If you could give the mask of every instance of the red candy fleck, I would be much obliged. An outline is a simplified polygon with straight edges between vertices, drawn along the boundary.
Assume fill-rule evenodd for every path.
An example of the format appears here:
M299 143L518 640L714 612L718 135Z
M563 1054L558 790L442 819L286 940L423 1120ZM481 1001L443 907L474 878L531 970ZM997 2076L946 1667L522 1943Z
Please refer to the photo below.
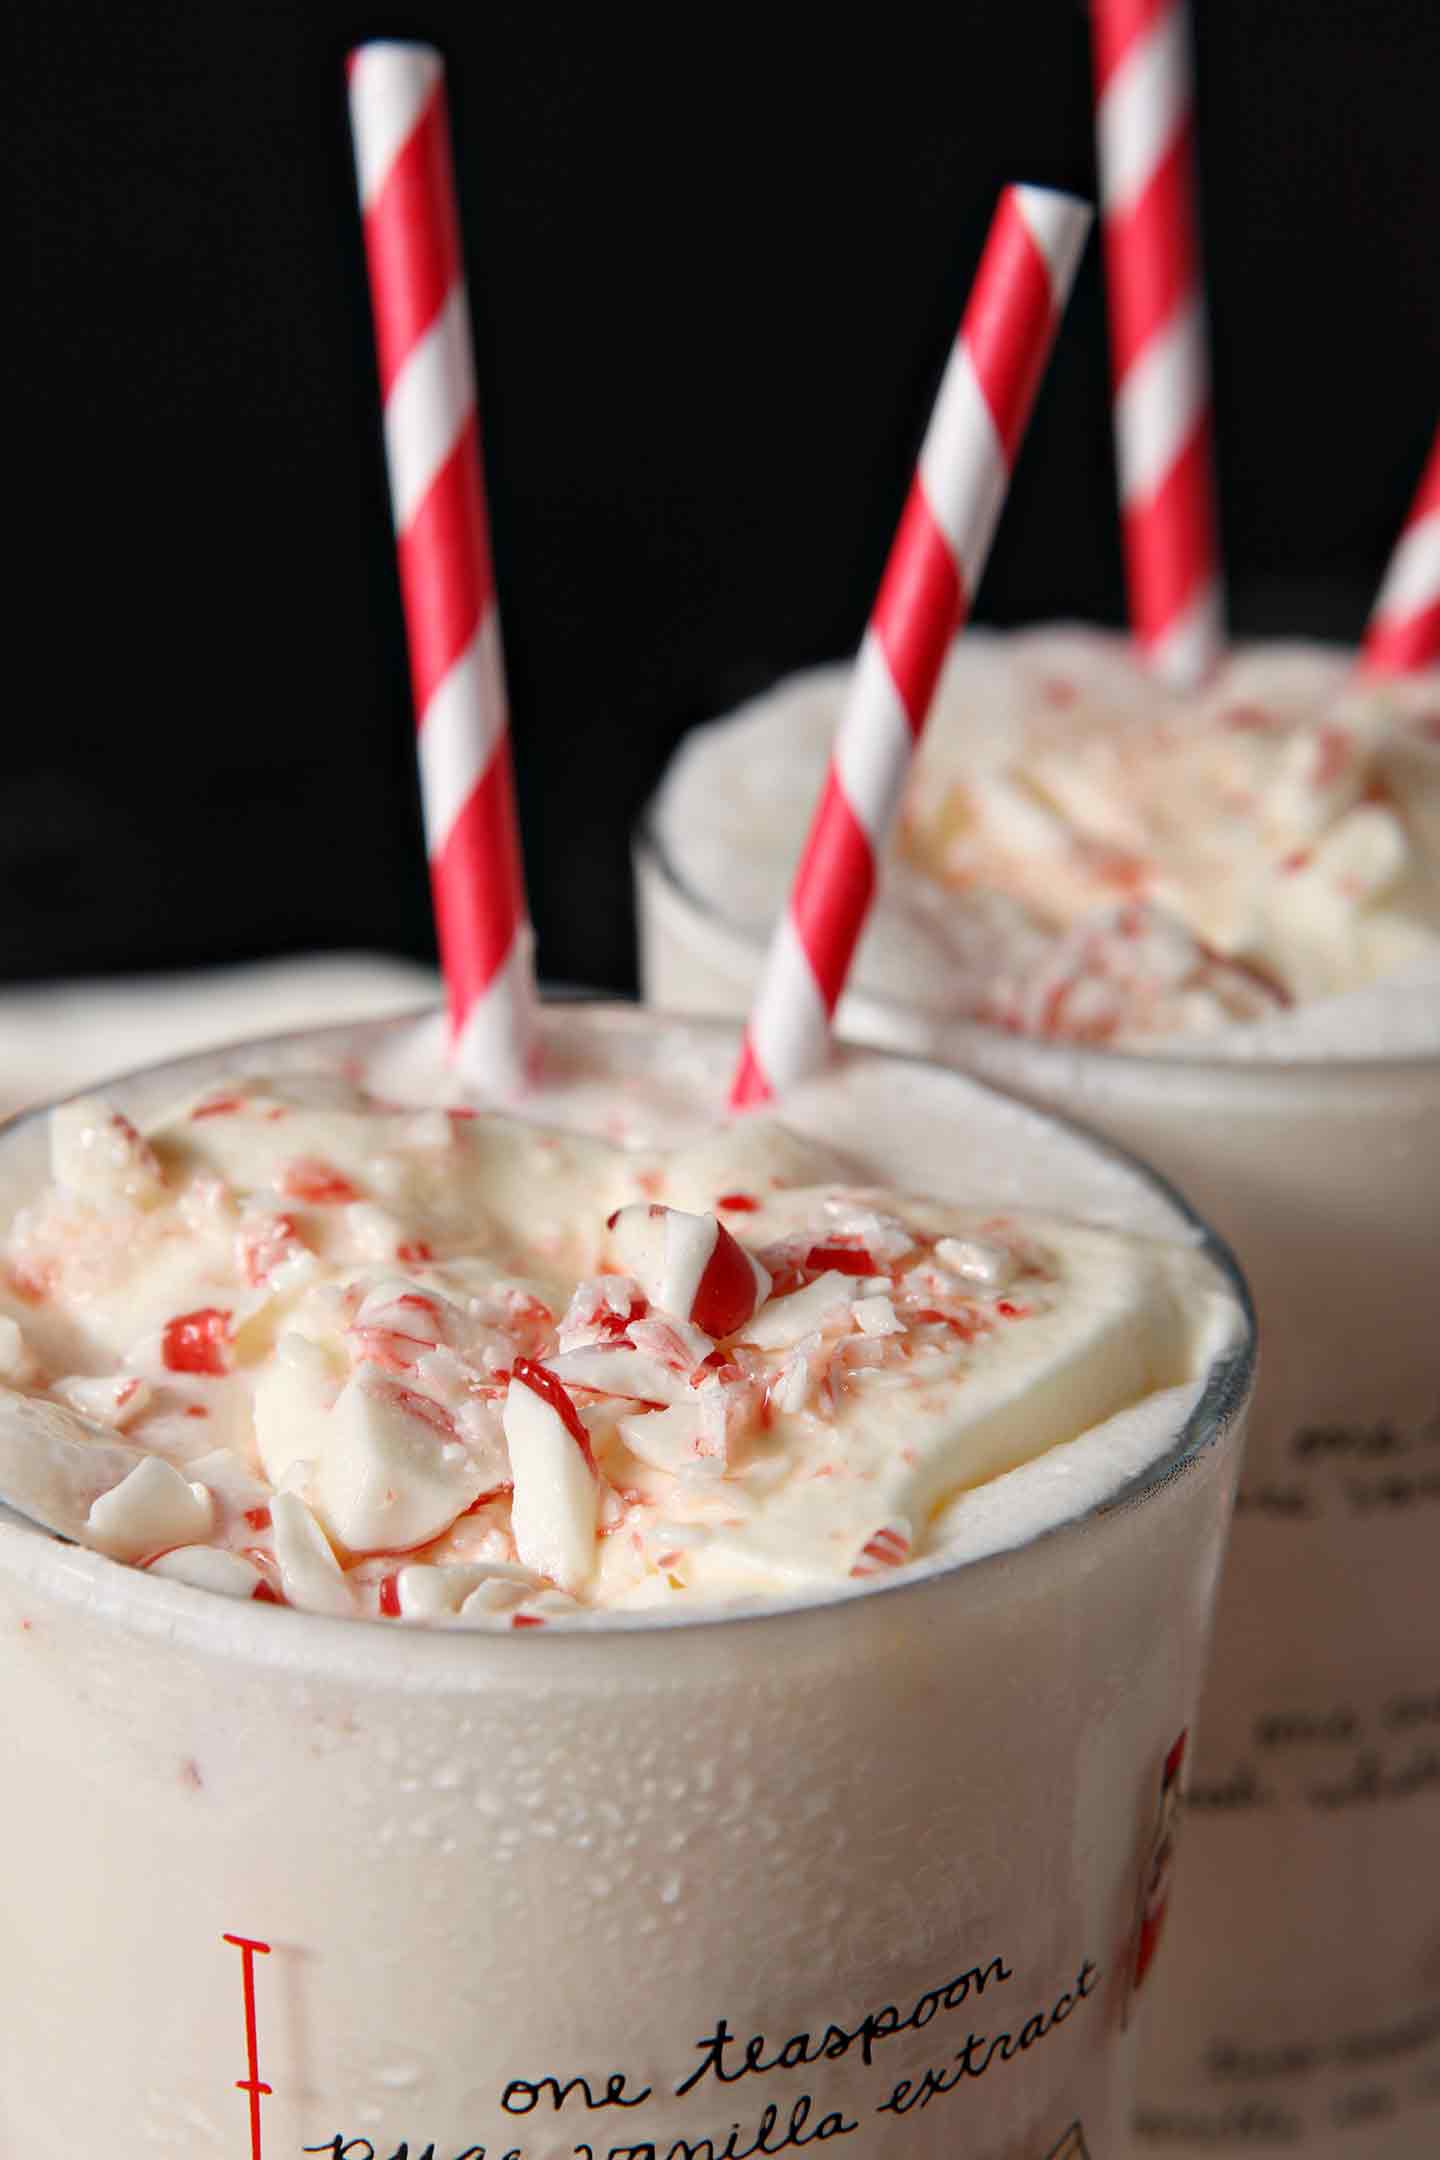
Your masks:
M252 1601L283 1605L285 1600L280 1592L263 1580L257 1583L251 1594Z
M516 1613L511 1616L511 1628L527 1628L540 1627L544 1625L543 1616Z
M555 1411L578 1446L589 1467L598 1475L598 1470L588 1432L571 1397L561 1381L543 1365L526 1357L516 1357L511 1370L512 1380L523 1384Z
M505 1482L482 1493L462 1512L467 1515L474 1515L495 1501L513 1493L513 1482Z
M109 1124L141 1157L149 1167L158 1172L159 1162L148 1142L144 1140L135 1124L122 1113L114 1112L109 1119Z
M429 1244L421 1239L401 1242L396 1248L396 1257L399 1261L412 1264L430 1262L433 1258L433 1251Z
M231 1313L225 1309L205 1308L175 1317L166 1326L163 1339L163 1362L170 1371L220 1376L227 1371L226 1342Z
M244 1520L256 1533L272 1527L271 1511L268 1505L260 1505L244 1512Z
M401 1609L398 1578L398 1572L392 1572L382 1579L379 1588L379 1610L382 1616L397 1618L401 1616Z
M805 1269L818 1273L832 1270L848 1275L862 1277L881 1273L870 1253L862 1247L833 1244L821 1244L810 1248L803 1263Z
M190 1114L192 1121L214 1117L235 1114L243 1110L245 1106L244 1098L238 1095L230 1094L211 1098L195 1107Z
M771 1276L771 1301L791 1295L807 1285L807 1276L803 1267L787 1262L767 1269Z
M260 1287L285 1260L307 1249L291 1216L279 1213L243 1227L237 1235L237 1248L241 1270L251 1287Z
M1350 764L1353 750L1353 740L1346 730L1328 725L1319 731L1313 784L1317 789L1332 785L1344 774Z
M761 1203L753 1196L739 1191L720 1196L716 1206L731 1212L752 1212L757 1210Z
M602 1331L602 1335L612 1340L625 1338L629 1326L647 1317L650 1310L648 1300L642 1295L631 1296L626 1312L622 1315L607 1307L598 1314L593 1324Z
M358 1200L361 1196L357 1187L333 1166L317 1158L298 1158L283 1166L280 1179L281 1190L289 1197L314 1205L345 1204Z
M391 1384L387 1390L390 1400L407 1414L426 1424L448 1442L458 1438L453 1417L438 1403L404 1386Z
M376 1365L393 1374L413 1371L421 1355L437 1346L433 1340L415 1337L396 1330L356 1327L348 1331L348 1340L355 1360Z
M186 1405L184 1415L189 1418L196 1419L209 1418L209 1410L206 1406L197 1404Z
M4 1272L4 1278L14 1293L30 1304L43 1302L53 1291L56 1271L53 1263L35 1263L14 1262Z
M716 1340L734 1334L755 1312L759 1291L756 1275L746 1254L727 1230L717 1223L716 1240L696 1288L689 1316L694 1325Z
M690 1377L690 1387L698 1387L708 1379L717 1375L728 1382L744 1378L742 1367L724 1350L716 1347L696 1367Z
M998 1299L995 1308L1002 1317L1016 1319L1031 1316L1032 1308L1026 1305L1016 1303L1008 1299Z
M1148 868L1144 858L1116 849L1103 852L1095 866L1099 881L1117 891L1134 892L1146 885Z
M852 1578L860 1578L904 1564L910 1556L911 1548L909 1538L898 1529L886 1526L875 1532L862 1548L860 1555L850 1571Z
M912 1315L915 1324L942 1324L963 1342L970 1342L980 1333L987 1331L991 1323L982 1315L975 1312L946 1312L933 1308L922 1308Z

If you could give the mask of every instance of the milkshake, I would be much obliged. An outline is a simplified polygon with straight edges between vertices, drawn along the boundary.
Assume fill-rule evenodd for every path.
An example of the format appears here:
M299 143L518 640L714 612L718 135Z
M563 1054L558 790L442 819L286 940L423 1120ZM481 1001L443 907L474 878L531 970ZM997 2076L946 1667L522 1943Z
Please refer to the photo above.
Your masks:
M6 1787L11 1846L37 1858L7 1889L6 2128L21 2148L99 2137L116 2153L269 2151L776 2152L844 2138L856 2153L1103 2151L1123 2118L1135 2018L1164 1914L1163 1875L1249 1364L1235 1281L1171 1197L1122 1158L949 1072L858 1052L786 1100L782 1118L717 1129L730 1033L581 1007L547 1021L547 1087L518 1119L465 1100L442 1069L434 1029L380 1023L189 1063L13 1127L3 1144L6 1217L0 1456L8 1496L73 1543L8 1526L0 1537L8 1700L28 1742Z
M1416 1887L1440 1865L1433 1683L1433 1465L1440 1389L1428 1296L1440 1152L1440 702L1435 676L1359 686L1342 654L1297 646L1242 651L1197 701L1169 701L1136 671L1115 638L1062 631L961 640L942 685L841 1023L852 1035L942 1056L1109 1133L1162 1167L1232 1239L1255 1289L1267 1351L1221 1603L1167 1953L1148 1998L1140 2125L1146 2147L1244 2150L1263 2145L1398 2160L1422 2148L1440 2120L1440 2042L1432 1932ZM652 997L679 1007L744 1010L764 951L760 915L784 893L844 678L834 669L800 679L760 705L695 744L662 789L639 854L645 982ZM727 885L715 878L725 815L771 803Z

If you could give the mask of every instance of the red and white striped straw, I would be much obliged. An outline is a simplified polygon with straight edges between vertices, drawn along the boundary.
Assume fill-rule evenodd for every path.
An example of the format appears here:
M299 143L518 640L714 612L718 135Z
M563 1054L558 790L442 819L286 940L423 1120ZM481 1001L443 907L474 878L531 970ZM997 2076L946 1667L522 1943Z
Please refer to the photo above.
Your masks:
M1068 195L1031 187L1008 187L1002 195L924 440L914 478L856 663L825 781L784 915L774 936L732 1085L732 1108L753 1107L817 1068L826 1054L830 1025L873 894L878 859L951 639L969 614L1031 409L1089 227L1091 209Z
M1367 628L1362 653L1362 670L1373 675L1418 672L1440 660L1440 432L1438 428L1420 485L1388 567Z
M1100 192L1114 391L1114 424L1131 624L1143 656L1159 678L1180 689L1202 681L1221 656L1224 630L1212 456L1212 410L1206 318L1195 209L1192 78L1188 14L1183 0L1091 0Z
M349 96L383 403L383 421L417 728L422 802L440 949L450 1013L452 1059L468 1077L494 1093L515 1094L526 1085L531 1059L534 999L531 948L515 810L504 669L482 474L474 369L455 191L442 58L424 44L380 42L363 45L349 57Z

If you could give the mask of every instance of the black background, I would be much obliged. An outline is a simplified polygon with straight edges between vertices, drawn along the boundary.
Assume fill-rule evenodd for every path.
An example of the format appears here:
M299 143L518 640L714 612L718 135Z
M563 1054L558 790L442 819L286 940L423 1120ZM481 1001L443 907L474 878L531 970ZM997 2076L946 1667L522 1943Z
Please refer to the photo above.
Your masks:
M334 945L431 951L403 653L343 89L343 53L364 35L430 36L447 52L527 858L544 971L621 987L632 978L626 832L680 730L790 667L854 647L998 186L1014 177L1093 191L1087 28L1079 0L960 0L946 9L640 11L497 6L175 5L11 0L16 307L11 324L11 528L23 560L9 638L12 697L0 783L0 979L175 965ZM1440 9L1434 0L1197 0L1198 87L1226 561L1236 628L1357 634L1440 412ZM997 542L979 611L990 620L1123 616L1097 251L1092 243Z

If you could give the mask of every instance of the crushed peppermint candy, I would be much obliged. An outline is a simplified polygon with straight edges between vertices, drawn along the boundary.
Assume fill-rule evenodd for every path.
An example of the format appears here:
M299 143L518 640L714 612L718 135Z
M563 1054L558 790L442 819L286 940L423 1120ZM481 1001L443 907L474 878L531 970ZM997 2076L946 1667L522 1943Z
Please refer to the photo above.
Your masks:
M1201 689L1167 690L1123 636L1070 624L1006 633L972 629L951 648L899 805L851 988L929 1020L957 1017L1052 1040L1143 1051L1196 1043L1235 1028L1277 1045L1306 1040L1305 1007L1383 984L1433 1002L1440 961L1440 758L1436 754L1436 670L1366 677L1345 648L1292 641L1233 646ZM700 921L759 943L780 910L829 755L849 676L841 666L801 674L685 740L652 810L658 845ZM698 927L683 942L702 975L713 963Z
M967 1492L1190 1374L1193 1255L1113 1231L872 1190L827 1148L753 1119L741 1139L649 1153L503 1116L400 1108L342 1077L212 1086L143 1133L97 1096L53 1113L52 1183L11 1222L0 1263L0 1490L93 1550L185 1590L403 1626L563 1627L595 1612L771 1597L884 1576L926 1555L933 1522Z

